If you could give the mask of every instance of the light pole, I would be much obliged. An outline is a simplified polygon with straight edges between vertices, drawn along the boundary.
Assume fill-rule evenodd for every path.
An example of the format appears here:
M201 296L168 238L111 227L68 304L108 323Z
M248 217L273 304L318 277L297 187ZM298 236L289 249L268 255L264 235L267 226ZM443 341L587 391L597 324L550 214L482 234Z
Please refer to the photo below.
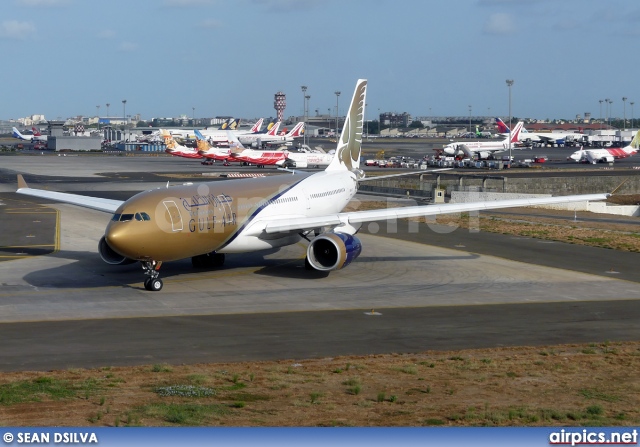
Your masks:
M380 137L381 127L381 121L380 112L380 108L378 108L378 137Z
M626 100L629 98L625 97L622 97L623 105L623 130L627 129L626 128Z
M602 106L603 100L601 99L599 100L600 106L600 128L602 131Z
M303 121L305 124L305 128L306 126L306 96L307 86L303 85L302 84L301 88L303 95ZM303 135L303 145L306 144L306 132L304 132Z
M305 118L304 122L305 122L304 126L303 137L303 144L306 144L307 126L307 124L309 113L310 94L305 96L306 103L305 114Z
M609 125L609 104L610 100L609 98L605 98L605 102L606 104L605 109L605 113L606 117L605 117L607 124L608 127Z
M195 107L192 107L192 124L195 128Z
M472 106L470 105L468 106L469 110L469 132L471 132L471 116Z
M609 112L608 114L609 118L608 122L608 126L611 127L611 123L610 125L611 120L612 106L613 100L610 99L609 102Z
M511 133L512 125L511 121L512 117L511 108L511 88L514 83L514 80L507 79L506 82L509 92L509 141L508 145L509 151L509 166L510 168L512 157L512 152Z
M109 116L109 111L110 103L106 103L107 111L107 119Z
M100 129L100 124L99 113L100 105L98 105L96 106L97 110L97 118L98 122L97 126L99 132Z
M634 101L630 102L631 110L631 129L635 128L634 127L634 115L633 111Z
M341 93L340 91L335 91L336 99L336 137L338 136L339 118L339 108L338 104L339 97Z
M123 124L124 122L123 129L123 133L125 137L125 142L126 140L126 104L127 100L125 99L126 100L122 100L123 106Z

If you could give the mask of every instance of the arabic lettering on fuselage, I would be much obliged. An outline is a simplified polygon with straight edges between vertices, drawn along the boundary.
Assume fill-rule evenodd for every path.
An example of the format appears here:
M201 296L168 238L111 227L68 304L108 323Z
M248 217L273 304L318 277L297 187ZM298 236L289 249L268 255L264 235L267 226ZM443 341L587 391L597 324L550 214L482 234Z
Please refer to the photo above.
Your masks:
M195 195L189 198L184 198L182 201L183 206L187 211L191 211L193 207L194 208L211 205L215 207L220 207L224 205L229 205L233 203L233 198L225 194L214 195L213 193L206 195Z

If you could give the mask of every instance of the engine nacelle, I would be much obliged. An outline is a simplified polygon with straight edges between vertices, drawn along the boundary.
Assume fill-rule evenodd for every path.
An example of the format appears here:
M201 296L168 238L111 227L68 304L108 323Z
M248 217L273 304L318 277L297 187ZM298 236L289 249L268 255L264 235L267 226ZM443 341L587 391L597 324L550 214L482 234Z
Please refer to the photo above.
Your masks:
M315 238L309 245L307 251L307 261L310 266L319 271L328 271L337 270L345 267L360 255L362 249L362 245L359 239L355 236L342 233L324 233Z
M106 241L104 235L100 240L98 246L98 251L103 261L111 265L125 265L130 264L136 262L135 260L125 257L121 255L116 252L110 247Z

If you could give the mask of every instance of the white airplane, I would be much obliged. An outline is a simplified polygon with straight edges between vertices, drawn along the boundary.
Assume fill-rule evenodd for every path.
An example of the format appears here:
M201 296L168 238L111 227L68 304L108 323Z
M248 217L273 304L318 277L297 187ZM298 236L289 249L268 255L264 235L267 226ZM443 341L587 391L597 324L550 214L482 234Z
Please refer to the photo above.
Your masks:
M237 135L237 139L243 146L259 147L265 144L285 144L289 142L292 142L297 138L302 136L304 132L304 122L298 122L289 132L283 135L271 135L271 132L267 134L243 134Z
M542 144L563 147L567 142L567 140L571 140L582 137L582 134L565 132L566 133L558 132L530 132L523 127L520 134L518 143L523 143L527 145L536 144ZM509 133L509 128L500 118L496 118L496 123L499 133L505 135Z
M360 168L362 135L365 112L367 81L360 78L357 82L332 163L324 170L316 173L295 171L290 173L259 178L191 183L149 190L122 201L30 188L22 176L18 176L18 193L82 206L113 214L98 245L98 252L105 262L115 265L139 261L147 277L143 286L150 291L160 291L164 285L158 273L163 262L191 258L194 266L222 266L226 253L239 253L272 249L308 241L305 264L307 268L327 272L345 268L361 254L363 246L356 234L363 223L374 221L509 207L605 199L608 194L595 194L406 207L361 211L341 212L357 192L359 183L367 180Z
M630 144L622 148L589 149L585 149L582 147L577 151L571 154L567 159L582 163L589 163L593 164L600 163L612 163L616 159L626 158L636 154L638 152L640 145L640 129L634 137Z
M442 149L437 151L449 156L476 158L476 156L481 159L485 159L491 157L494 153L501 152L509 149L509 135L505 139L501 141L463 142L456 142L448 144ZM515 149L515 145L518 140L519 134L523 124L523 122L518 122L511 134L511 147Z
M45 142L49 139L47 135L41 135L38 131L38 135L35 134L31 135L24 135L18 131L16 127L12 127L12 136L15 138L23 140L32 142L39 141Z
M238 118L234 119L232 118L220 125L219 129L204 130L205 132L209 132L213 135L218 135L218 134L226 136L227 129L233 131L237 130L240 124L240 119ZM195 139L194 130L190 129L175 128L165 129L173 136L182 139Z
M231 145L234 136L249 134L272 135L276 136L279 126L279 122L276 123L264 134L259 133L264 119L260 119L249 131L245 131L235 130L231 128L224 130L220 129L204 130L198 131L203 139L205 139L211 146L224 147L228 147ZM197 140L198 136L195 130L189 134L189 137Z

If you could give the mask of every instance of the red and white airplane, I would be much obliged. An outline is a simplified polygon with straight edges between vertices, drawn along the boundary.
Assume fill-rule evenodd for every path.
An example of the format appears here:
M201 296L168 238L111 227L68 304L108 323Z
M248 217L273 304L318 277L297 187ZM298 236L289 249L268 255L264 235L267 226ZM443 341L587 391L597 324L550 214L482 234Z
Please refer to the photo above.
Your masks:
M239 142L245 146L259 147L265 144L284 144L292 142L297 138L303 136L304 132L304 122L298 122L289 132L283 135L278 135L277 132L270 132L266 134L244 134L236 135Z
M159 132L163 139L166 146L165 152L170 154L176 156L187 158L198 159L203 157L198 153L198 149L185 146L178 143L171 134L169 130L165 129L160 129Z
M612 163L616 159L627 158L637 153L640 146L640 130L639 130L629 145L622 148L610 148L588 149L581 148L581 149L571 154L566 160L573 160L580 163L589 163L593 164L600 163Z

